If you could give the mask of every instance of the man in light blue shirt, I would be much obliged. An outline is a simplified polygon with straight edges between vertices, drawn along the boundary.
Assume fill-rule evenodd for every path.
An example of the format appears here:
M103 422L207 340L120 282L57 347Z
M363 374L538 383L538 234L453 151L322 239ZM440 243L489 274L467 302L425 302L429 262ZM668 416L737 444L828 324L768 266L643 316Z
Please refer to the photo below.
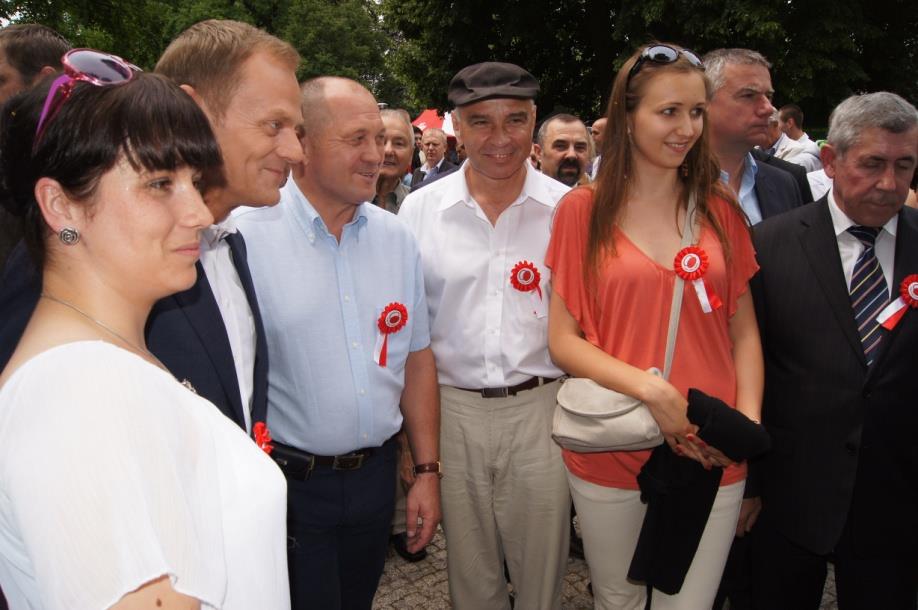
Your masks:
M289 565L293 608L370 608L386 556L393 505L396 457L394 436L404 424L416 465L416 481L408 493L408 550L415 551L429 543L440 517L439 484L439 399L435 364L430 346L427 305L419 253L411 232L393 215L367 202L373 197L383 155L384 127L374 97L358 83L342 78L323 77L305 82L302 89L304 115L303 165L295 166L276 209L245 211L237 217L249 243L249 260L266 327L270 362L267 421L276 445L272 454L288 478Z

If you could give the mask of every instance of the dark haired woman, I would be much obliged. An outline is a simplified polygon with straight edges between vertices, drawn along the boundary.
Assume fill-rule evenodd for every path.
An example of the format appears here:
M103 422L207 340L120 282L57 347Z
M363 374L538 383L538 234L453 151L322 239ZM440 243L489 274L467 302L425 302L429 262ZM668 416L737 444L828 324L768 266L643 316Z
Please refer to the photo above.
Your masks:
M213 222L199 191L223 172L219 150L205 116L184 91L160 76L137 73L120 59L94 51L78 50L65 55L66 75L8 102L0 119L0 165L11 211L24 218L29 243L43 270L43 294L16 350L0 377L0 582L12 608L120 609L131 608L289 608L284 534L285 481L273 462L216 408L173 377L144 346L144 324L154 302L195 282L200 230Z
M759 420L763 378L761 349L747 282L757 269L748 229L734 198L722 185L707 142L704 110L711 91L700 61L692 52L673 45L652 45L635 52L615 78L607 113L608 125L601 153L603 162L594 185L569 192L557 210L547 261L553 273L548 344L555 363L570 373L645 401L671 448L688 459L727 468L698 549L680 593L673 597L654 590L652 608L710 608L737 524L745 478L745 466L731 463L722 453L700 441L686 415L688 388L695 387L732 405L752 419ZM645 586L626 579L645 511L635 478L651 451L581 453L563 452L580 524L598 608L645 608ZM706 253L709 264L703 280L711 290L703 300L686 281L672 371L669 381L646 371L663 365L669 315L687 205L691 196L696 202L695 245Z

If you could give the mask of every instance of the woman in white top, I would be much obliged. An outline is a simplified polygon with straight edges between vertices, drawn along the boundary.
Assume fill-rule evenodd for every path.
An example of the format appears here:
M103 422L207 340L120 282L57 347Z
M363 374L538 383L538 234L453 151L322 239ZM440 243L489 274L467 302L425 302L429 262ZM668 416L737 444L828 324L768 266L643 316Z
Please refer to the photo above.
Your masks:
M207 119L185 92L161 76L140 73L118 58L86 49L65 55L66 75L11 100L0 117L0 162L5 190L4 205L23 219L27 242L43 273L43 294L17 348L0 377L0 584L12 608L84 610L148 608L177 609L218 608L237 610L289 608L285 540L285 480L269 457L211 404L173 377L145 347L144 324L154 301L194 284L200 231L213 222L200 191L222 178L222 160Z

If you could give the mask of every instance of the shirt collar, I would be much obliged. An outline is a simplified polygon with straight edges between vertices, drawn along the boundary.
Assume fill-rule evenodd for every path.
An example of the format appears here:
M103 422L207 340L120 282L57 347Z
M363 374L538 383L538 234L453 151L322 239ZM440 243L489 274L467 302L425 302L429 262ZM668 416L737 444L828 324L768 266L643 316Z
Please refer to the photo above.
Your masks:
M229 215L222 221L209 226L202 231L202 239L211 247L215 246L218 242L230 234L235 234L238 230L236 225L234 216Z
M468 189L466 174L469 168L467 160L452 174L439 180L444 191L439 203L439 210L443 211L459 203L464 203L468 208L473 208L476 204ZM543 175L534 169L527 159L524 163L526 177L521 191L517 198L512 202L510 207L521 204L528 199L532 200L547 207L554 208L555 202L548 189Z
M291 213L307 236L311 244L315 241L315 232L320 232L327 236L331 235L324 221L300 189L295 181L291 179L284 188L289 189ZM345 224L345 230L350 226L355 225L359 228L365 226L368 219L365 206L372 205L364 202L357 206L353 219Z
M836 201L834 195L834 187L829 190L828 197L828 205L836 237L847 232L847 229L852 226L856 226L856 223L841 210ZM883 225L882 229L895 238L897 230L898 218L898 213Z
M747 153L744 161L743 176L741 182L741 191L745 190L744 187L750 184L754 185L758 170L757 162L751 153ZM729 185L730 177L729 173L722 169L720 175L722 182Z

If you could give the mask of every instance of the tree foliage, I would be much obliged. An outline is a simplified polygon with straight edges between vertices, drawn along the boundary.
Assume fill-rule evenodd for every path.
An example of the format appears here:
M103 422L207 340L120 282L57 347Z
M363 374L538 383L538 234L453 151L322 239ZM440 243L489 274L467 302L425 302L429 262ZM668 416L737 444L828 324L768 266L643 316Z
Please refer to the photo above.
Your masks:
M799 102L817 121L824 120L830 108L854 91L889 89L916 101L918 86L918 7L913 0L732 0L696 0L690 3L673 0L473 0L449 3L438 0L380 0L385 26L404 36L394 48L388 64L407 85L407 94L416 101L447 109L446 88L451 76L466 64L488 60L514 61L530 70L541 81L540 114L567 109L589 119L602 113L615 72L638 45L654 40L677 42L702 53L718 47L744 47L759 50L774 63L772 74L778 103Z
M918 102L918 4L911 0L641 0L348 0L0 0L0 18L17 22L39 22L57 29L77 45L108 49L149 70L170 40L190 25L207 18L227 18L249 22L291 42L304 57L298 73L301 78L322 74L349 76L367 84L381 101L416 112L430 106L447 110L446 90L451 76L465 65L486 60L512 61L528 68L540 81L543 90L538 101L541 116L564 109L589 119L601 115L616 70L637 46L652 40L673 41L703 53L717 47L747 47L761 51L773 62L772 77L777 92L776 103L800 102L812 122L823 122L832 107L851 92L886 89Z
M253 24L288 41L300 52L302 59L298 72L300 79L325 74L351 77L363 82L381 98L393 104L401 104L404 87L393 80L384 61L390 42L380 23L377 4L372 0L32 0L20 1L0 0L0 17L17 22L43 23L62 33L75 45L104 49L126 58L145 69L152 69L161 53L172 39L192 24L205 19L233 19Z

